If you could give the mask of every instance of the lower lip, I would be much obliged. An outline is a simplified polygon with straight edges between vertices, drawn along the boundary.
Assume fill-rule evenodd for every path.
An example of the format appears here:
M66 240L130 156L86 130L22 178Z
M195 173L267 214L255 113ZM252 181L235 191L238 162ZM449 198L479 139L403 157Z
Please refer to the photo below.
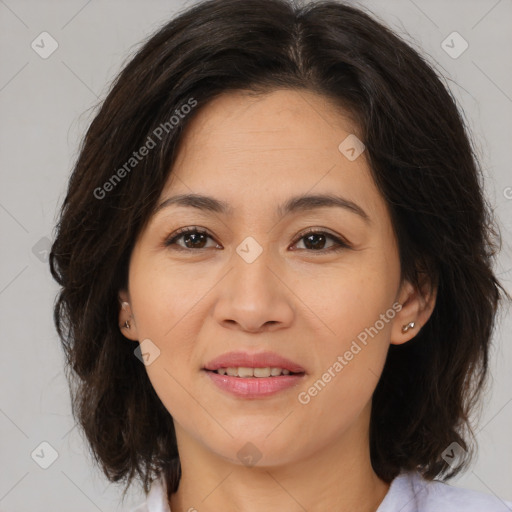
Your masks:
M220 389L239 397L246 398L260 398L274 395L279 392L298 385L305 374L288 375L284 375L272 377L250 377L244 378L225 375L221 375L215 372L206 370L207 374Z

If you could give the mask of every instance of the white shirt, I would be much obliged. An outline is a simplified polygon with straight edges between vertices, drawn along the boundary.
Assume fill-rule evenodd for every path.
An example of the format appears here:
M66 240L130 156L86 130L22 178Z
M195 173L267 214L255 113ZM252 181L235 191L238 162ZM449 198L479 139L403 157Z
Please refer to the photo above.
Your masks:
M403 472L393 480L387 493L376 512L512 512L512 502L503 500L493 495L462 488L455 487L447 483L426 480L417 472ZM165 483L162 479L154 481L147 496L146 502L129 512L171 512L166 497L166 488Z

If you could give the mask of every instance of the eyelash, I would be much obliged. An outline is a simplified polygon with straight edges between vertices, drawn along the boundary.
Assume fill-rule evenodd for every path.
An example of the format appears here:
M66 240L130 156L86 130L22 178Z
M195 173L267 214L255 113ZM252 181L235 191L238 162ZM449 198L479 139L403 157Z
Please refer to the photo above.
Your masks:
M294 245L307 236L313 234L320 234L325 235L339 245L325 249L317 250L317 251L309 249L298 249L312 253L318 253L323 254L333 252L337 252L343 250L350 249L351 246L344 240L328 232L313 228L309 228L309 229L301 233L292 244ZM183 247L176 245L176 241L185 235L190 234L203 234L213 239L213 237L204 229L196 227L184 227L186 228L181 228L167 238L164 243L165 247L177 246L176 250L195 251L200 251L210 248L202 248L196 249Z

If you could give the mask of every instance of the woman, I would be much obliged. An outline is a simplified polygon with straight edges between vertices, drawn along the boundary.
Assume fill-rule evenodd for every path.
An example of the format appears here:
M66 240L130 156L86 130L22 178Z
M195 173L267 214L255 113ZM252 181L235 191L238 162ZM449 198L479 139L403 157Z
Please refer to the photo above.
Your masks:
M211 0L197 4L168 23L149 39L121 72L87 132L62 209L50 263L53 276L62 287L55 309L55 321L67 355L74 412L106 477L114 481L141 479L149 498L138 511L300 511L506 511L512 505L495 496L456 488L443 482L469 465L472 434L468 418L484 386L495 316L501 298L508 297L491 270L498 236L481 190L480 171L454 100L426 61L388 29L358 9L330 1L301 6L282 0Z

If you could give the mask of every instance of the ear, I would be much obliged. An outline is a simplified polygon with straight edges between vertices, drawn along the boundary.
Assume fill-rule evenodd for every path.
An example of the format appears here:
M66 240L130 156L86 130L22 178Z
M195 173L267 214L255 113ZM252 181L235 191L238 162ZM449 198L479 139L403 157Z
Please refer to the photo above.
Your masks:
M419 287L416 287L408 281L404 281L400 289L397 300L402 306L401 310L395 315L391 335L391 343L397 345L405 343L416 336L421 328L429 319L435 307L437 292L437 285L430 279L426 273L420 273ZM414 322L414 327L409 327L404 333L403 328L412 322Z
M131 308L131 304L129 295L126 290L121 290L118 295L119 305L119 327L123 335L127 338L134 341L138 341L139 337L138 336L137 329L135 321Z

